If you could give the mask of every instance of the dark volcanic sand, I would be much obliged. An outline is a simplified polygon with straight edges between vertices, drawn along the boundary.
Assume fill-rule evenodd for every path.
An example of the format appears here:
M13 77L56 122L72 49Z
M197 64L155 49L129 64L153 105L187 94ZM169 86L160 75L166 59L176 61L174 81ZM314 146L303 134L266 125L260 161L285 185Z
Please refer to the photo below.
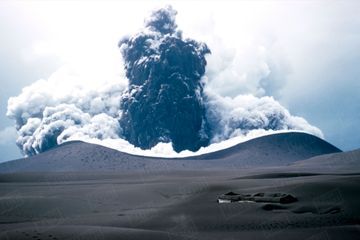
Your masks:
M100 166L110 167L119 159L102 159L85 163L81 160L88 152L77 152L73 155L65 149L76 150L76 148L61 148L36 157L0 165L0 202L0 239L131 239L299 239L320 240L347 239L360 239L360 150L349 152L328 154L304 160L298 156L310 155L304 142L296 139L272 148L269 141L263 141L265 147L259 150L260 154L248 151L252 146L238 146L239 150L212 162L208 160L182 160L193 162L181 169L183 162L179 160L172 160L175 164L147 163L148 159L138 159L136 163L129 168L129 159L113 169L109 167L106 172ZM286 204L267 202L217 203L218 196L231 191L243 194L263 193L267 196L271 196L275 193L286 193L296 197L297 201ZM275 159L269 167L256 166L241 168L241 164L235 164L237 159L242 163L242 156L260 159L265 156L269 159ZM80 155L73 166L62 166L60 159ZM283 158L281 166L274 166L277 156ZM326 149L326 143L320 142L314 149ZM286 160L285 156L291 156L291 150L297 151L295 158ZM221 165L221 161L225 161L227 169L215 169ZM29 161L23 172L19 171L25 161ZM85 167L86 171L73 171ZM204 162L207 170L200 168ZM64 162L70 164L71 158ZM197 168L189 171L190 166ZM41 168L44 172L34 171ZM86 147L91 145L80 145Z
M359 189L360 175L356 174L332 175L323 175L295 173L286 175L282 173L267 175L264 169L253 175L246 177L247 173L236 171L172 171L160 173L150 172L131 174L97 173L54 173L40 181L35 173L19 174L8 179L4 175L0 184L0 221L1 239L341 239L355 239L360 236L360 193ZM277 193L290 193L299 200L289 204L263 203L238 203L218 204L216 200L218 196L229 191L244 193ZM79 175L82 180L75 180Z

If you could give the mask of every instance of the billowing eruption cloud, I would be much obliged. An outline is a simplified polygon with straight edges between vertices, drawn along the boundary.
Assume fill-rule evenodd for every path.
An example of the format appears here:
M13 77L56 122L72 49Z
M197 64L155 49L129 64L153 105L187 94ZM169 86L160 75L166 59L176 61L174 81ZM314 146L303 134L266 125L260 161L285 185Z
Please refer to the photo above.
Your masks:
M29 86L24 88L19 96L10 98L8 102L8 110L7 115L15 121L18 134L17 144L22 151L26 156L33 155L47 150L65 141L73 139L117 139L121 133L121 129L118 121L121 113L119 106L124 86L118 83L109 82L108 84L101 86L89 86L85 84L78 85L79 80L78 75L74 74L71 69L64 67L55 72L48 80L40 80Z
M153 13L151 17L146 21L146 30L132 37L123 40L119 43L125 62L126 75L129 80L129 87L124 96L122 103L123 114L120 123L123 129L123 136L131 143L143 149L148 149L156 145L160 142L172 142L173 149L178 152L185 150L197 151L200 147L208 145L210 140L210 131L205 111L203 85L201 78L205 72L206 61L204 55L211 52L204 43L199 43L193 40L182 38L181 32L177 31L175 20L176 11L168 7Z
M246 138L279 131L296 130L305 131L321 137L321 131L308 123L305 119L291 115L287 110L271 97L257 97L250 95L222 96L219 84L215 89L209 84L216 68L208 70L213 74L206 75L206 59L211 53L206 44L183 38L175 22L176 11L169 6L154 12L146 22L143 30L134 36L125 38L118 43L124 59L125 71L116 81L101 81L93 86L86 83L80 84L81 77L65 66L56 72L47 80L40 80L22 90L20 96L9 98L7 116L15 120L18 135L17 144L23 153L28 156L40 153L66 141L81 140L100 144L130 153L154 156L185 156L208 152L231 145ZM181 150L195 151L201 149L195 153Z

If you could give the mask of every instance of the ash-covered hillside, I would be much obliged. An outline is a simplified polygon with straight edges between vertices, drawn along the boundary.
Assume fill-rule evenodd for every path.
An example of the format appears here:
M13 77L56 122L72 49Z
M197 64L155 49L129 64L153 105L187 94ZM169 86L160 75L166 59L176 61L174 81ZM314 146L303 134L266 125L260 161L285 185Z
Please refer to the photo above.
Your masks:
M293 132L291 133L283 133L270 135L253 139L239 144L229 148L206 154L184 158L163 158L147 157L129 154L111 149L101 146L77 141L65 143L55 148L32 157L10 161L0 164L0 173L23 172L69 172L92 171L113 171L138 172L144 171L157 172L176 170L236 170L258 167L281 166L285 166L301 160L320 155L341 152L340 150L327 142L312 135L301 133Z

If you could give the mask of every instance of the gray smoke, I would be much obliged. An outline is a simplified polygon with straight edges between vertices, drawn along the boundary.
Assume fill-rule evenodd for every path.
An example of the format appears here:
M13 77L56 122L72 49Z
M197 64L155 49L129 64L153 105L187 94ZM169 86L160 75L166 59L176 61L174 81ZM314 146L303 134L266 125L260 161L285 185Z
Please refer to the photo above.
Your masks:
M80 76L74 75L72 71L65 68L60 69L47 80L40 80L23 89L20 95L9 99L7 116L15 120L18 137L17 144L25 156L38 154L66 141L79 140L94 142L126 152L145 154L145 152L135 148L134 145L146 149L154 147L149 155L181 156L174 153L183 150L195 151L202 147L201 152L208 152L214 149L212 144L233 139L237 137L255 136L269 132L292 130L301 130L322 137L322 132L302 118L291 115L287 110L271 97L255 97L251 95L240 95L232 97L220 96L222 86L211 88L211 74L204 77L207 57L210 51L206 44L183 38L175 22L176 11L169 6L154 12L146 22L143 30L134 36L125 38L119 44L124 60L126 77L98 86L77 83ZM208 72L216 73L215 68ZM172 145L171 151L166 146Z
M206 45L189 39L183 39L175 22L176 11L168 7L154 12L146 22L144 31L130 38L122 40L119 45L125 62L126 75L129 80L129 86L124 96L122 104L123 114L120 123L123 129L123 136L131 143L143 149L148 149L156 145L160 142L172 142L174 150L178 152L185 150L197 151L200 147L209 145L210 131L206 117L204 102L203 84L201 78L205 72L206 61L204 55L211 52Z

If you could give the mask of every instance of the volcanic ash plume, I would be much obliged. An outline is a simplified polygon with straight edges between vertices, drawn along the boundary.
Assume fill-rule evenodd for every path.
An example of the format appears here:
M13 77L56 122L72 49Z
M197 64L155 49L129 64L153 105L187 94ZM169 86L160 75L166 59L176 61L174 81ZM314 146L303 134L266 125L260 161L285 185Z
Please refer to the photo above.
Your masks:
M49 80L40 80L23 89L20 95L9 99L7 116L15 120L18 135L17 144L25 156L37 154L52 148L57 145L70 140L81 140L99 144L129 153L152 156L175 157L209 152L232 145L237 141L271 132L294 130L301 130L322 137L321 131L308 123L305 119L291 115L287 110L271 97L266 96L260 98L250 95L239 95L234 97L222 96L221 83L215 90L205 84L216 74L217 67L209 70L212 74L205 76L206 59L211 53L206 44L183 38L175 22L176 11L169 6L152 13L145 23L144 29L136 35L122 39L119 44L124 61L125 67L124 76L105 83L102 78L94 87L86 79L81 83L83 76L75 74L73 70L63 67L50 76ZM91 68L88 69L87 76L91 75ZM229 68L238 67L230 64ZM196 153L181 150L197 151Z
M176 11L169 7L155 12L146 22L146 27L144 31L132 37L123 40L119 43L125 63L126 75L129 80L129 86L124 96L122 104L123 113L120 123L123 129L123 136L131 143L143 149L148 149L161 142L171 142L175 151L179 152L185 149L195 151L201 147L209 145L210 135L205 112L203 84L201 78L205 72L206 61L204 55L211 52L206 45L189 39L183 39L181 33L177 28L175 21Z

